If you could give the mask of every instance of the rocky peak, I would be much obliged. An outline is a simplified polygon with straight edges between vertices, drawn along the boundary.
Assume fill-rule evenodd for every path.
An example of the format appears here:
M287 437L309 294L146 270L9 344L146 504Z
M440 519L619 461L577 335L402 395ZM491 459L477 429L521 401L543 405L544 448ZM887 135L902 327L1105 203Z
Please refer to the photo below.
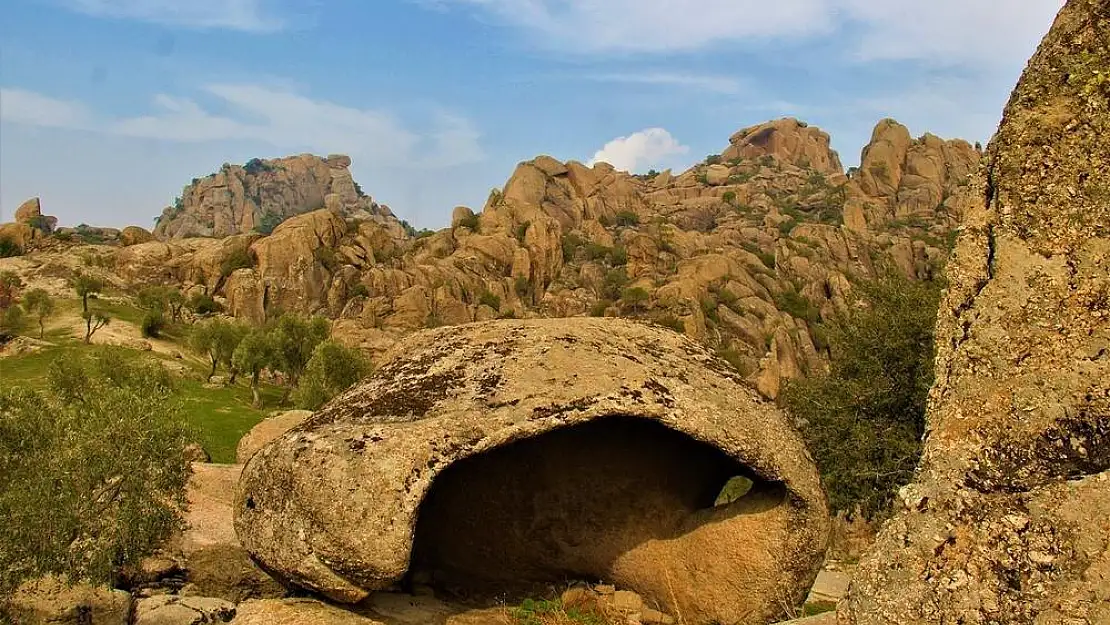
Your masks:
M253 231L268 234L276 225L293 216L325 208L349 218L376 221L394 231L398 239L405 236L404 229L388 208L375 202L361 190L350 174L351 157L335 154L324 158L307 154L271 160L253 159L242 166L226 164L217 172L192 180L173 207L167 207L160 217L154 234L162 239L195 237L199 236L220 238Z
M811 169L827 174L844 173L837 151L830 149L830 136L820 129L793 118L785 118L742 129L730 137L730 146L721 154L723 161L733 161L739 159L757 159L764 156L770 156L784 162Z
M41 208L41 202L39 197L33 197L21 204L14 213L13 220L15 223L24 224L45 234L50 234L56 229L58 221L56 217L43 215Z

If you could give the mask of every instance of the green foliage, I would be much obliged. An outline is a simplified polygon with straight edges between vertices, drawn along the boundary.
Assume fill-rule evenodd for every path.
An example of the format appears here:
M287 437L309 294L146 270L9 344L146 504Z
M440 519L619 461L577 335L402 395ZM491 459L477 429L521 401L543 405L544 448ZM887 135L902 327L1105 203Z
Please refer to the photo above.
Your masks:
M638 287L624 288L621 293L621 300L625 307L633 311L642 310L650 299L650 294L645 289Z
M286 394L282 401L287 400L293 388L297 387L308 363L317 347L330 336L330 324L325 318L316 316L307 318L291 313L286 313L279 318L271 331L274 353L274 368L287 376L289 383Z
M5 309L0 309L0 344L19 334L22 330L25 324L25 316L22 308L13 305Z
M184 490L190 472L182 451L189 438L167 374L160 366L130 362L114 350L104 350L86 359L55 359L49 374L50 391L42 392L19 386L0 391L0 496L0 596L6 596L23 581L49 574L99 583L114 583L121 567L134 566L182 526Z
M523 276L518 276L514 282L514 290L518 297L522 299L529 299L532 295L533 288L531 280Z
M350 297L354 298L357 297L370 297L370 292L369 287L365 284L360 282L353 287L350 292Z
M604 317L609 307L612 306L612 302L608 300L603 299L594 303L591 307L589 313L591 317Z
M746 242L742 244L742 248L756 256L757 256L763 265L772 270L776 268L776 259L774 253L764 250L754 243Z
M787 313L796 318L804 320L811 323L817 322L820 318L820 311L810 300L800 293L795 288L791 287L774 296L774 300L777 308L782 311Z
M753 371L751 366L738 351L732 348L722 348L717 351L718 356L727 362L742 376L749 376Z
M23 255L24 251L11 237L4 236L6 237L0 237L0 258L4 258L15 257Z
M358 350L345 347L334 341L327 340L317 346L305 369L304 375L296 395L296 402L299 408L310 410L317 410L330 400L355 384L370 371L369 363Z
M608 271L604 280L602 288L602 294L606 299L615 300L620 299L623 291L630 281L624 268L616 268Z
M705 317L716 323L720 322L718 311L718 307L719 303L715 297L711 295L700 298L699 303L701 309Z
M54 301L51 297L48 292L40 288L29 290L23 297L22 305L27 314L37 321L40 331L40 339L44 338L45 332L44 324L46 319L54 314L56 306Z
M284 222L286 218L277 213L269 212L265 212L262 216L256 229L260 234L268 236L280 225Z
M256 175L265 172L271 171L275 168L270 164L258 158L251 158L244 166L245 173L252 175Z
M685 333L685 322L672 313L665 313L653 318L653 322L664 327L666 327L680 333Z
M236 348L232 357L232 368L237 371L250 377L250 384L252 392L252 405L256 408L262 408L263 402L260 392L260 381L262 372L267 368L273 366L276 354L273 339L264 329L254 329L245 335Z
M82 301L82 312L89 313L89 300L96 297L104 288L104 283L100 280L92 276L83 273L79 273L71 280L71 285L78 296Z
M189 298L185 306L196 315L203 317L218 313L223 311L223 306L217 302L210 294L201 291L197 291Z
M233 357L236 350L248 331L243 324L216 318L196 324L189 337L189 346L196 353L207 358L211 366L206 379L210 381L221 364L226 366L233 376L236 371L233 365Z
M143 337L150 338L159 338L166 324L163 312L151 310L146 313L143 318L141 324L141 332Z
M362 198L367 197L359 183L352 181L356 192L357 197Z
M704 161L706 165L713 165L720 164L723 160L722 155L715 154L707 157Z
M479 298L479 304L487 306L491 308L495 311L500 311L501 305L501 300L499 296L487 290L482 293Z
M22 280L18 275L11 271L2 271L0 274L0 310L9 308L15 303L19 295L19 291L23 286Z
M640 218L635 212L629 211L619 211L615 217L615 222L618 227L629 227L638 226L640 223Z
M471 214L459 220L457 227L465 227L475 233L481 233L481 225L480 216L476 214Z
M779 224L778 227L779 232L784 236L788 236L794 229L798 224L798 222L791 218L784 221Z
M543 600L525 599L520 606L509 609L509 615L517 625L607 625L608 620L594 609L585 607L565 606L559 599Z
M254 259L246 247L240 247L232 251L221 263L220 270L220 274L222 278L228 277L235 271L240 269L251 268L254 266Z
M526 221L516 226L515 232L515 236L518 242L523 246L528 230L531 225L531 221Z
M737 196L735 192L730 190L725 192L722 196L722 200L727 204L731 205L735 205L736 203Z
M336 251L332 248L328 247L316 247L313 253L315 260L321 264L324 268L333 273L338 269L341 263Z
M833 509L852 512L858 508L866 517L882 516L898 488L910 481L920 455L920 439L924 432L926 399L933 380L934 328L942 287L941 283L913 281L892 270L874 281L855 285L859 306L851 306L848 311L823 324L830 355L830 369L828 375L789 381L779 399L790 413L805 424L803 431L819 467Z
M614 266L622 266L627 264L629 258L627 249L623 246L617 245L609 250L608 255L609 262Z

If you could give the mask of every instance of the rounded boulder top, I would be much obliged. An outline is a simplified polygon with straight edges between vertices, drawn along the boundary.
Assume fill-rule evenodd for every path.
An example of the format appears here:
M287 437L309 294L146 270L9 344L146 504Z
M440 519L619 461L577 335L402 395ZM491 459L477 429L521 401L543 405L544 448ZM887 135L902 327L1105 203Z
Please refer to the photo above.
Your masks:
M468 596L503 597L571 577L606 580L634 591L692 622L764 623L782 616L783 608L803 600L823 560L828 534L827 508L814 463L789 419L745 384L729 365L689 338L657 326L619 319L576 318L482 322L421 332L399 342L372 376L254 455L240 480L234 523L241 542L262 566L282 580L348 604L398 583L417 582Z

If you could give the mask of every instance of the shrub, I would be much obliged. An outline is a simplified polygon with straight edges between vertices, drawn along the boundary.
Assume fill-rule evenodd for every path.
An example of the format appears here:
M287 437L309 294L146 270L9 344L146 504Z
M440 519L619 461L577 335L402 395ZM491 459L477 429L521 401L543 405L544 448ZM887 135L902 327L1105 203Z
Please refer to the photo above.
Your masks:
M672 313L664 313L654 318L653 321L657 324L668 328L680 333L685 333L685 322Z
M296 394L297 407L308 410L317 410L330 400L355 384L369 372L370 367L366 360L358 350L345 347L334 341L324 341L317 346L305 369L304 376Z
M523 276L518 276L514 282L514 289L517 295L522 299L526 299L531 297L533 289L531 280Z
M267 236L271 234L280 224L284 222L286 218L276 213L268 212L263 214L256 229L259 233Z
M604 317L608 309L612 305L611 301L602 299L596 302L591 306L589 313L591 317Z
M810 300L800 293L794 288L789 288L774 297L775 304L778 309L789 314L794 317L812 323L818 322L820 316L820 310L810 302Z
M481 225L480 216L476 214L465 217L459 220L457 227L464 227L477 234L481 232Z
M29 291L24 295L22 305L24 310L37 321L40 331L39 335L41 340L44 337L45 330L44 325L46 319L55 313L55 302L46 291L40 288L36 288Z
M328 247L317 247L313 253L315 260L321 264L324 268L333 273L338 269L341 263L336 251L332 248Z
M702 311L705 317L716 323L720 322L718 311L718 303L717 299L710 295L711 296L702 297L699 302Z
M893 270L875 280L856 285L855 295L858 305L822 325L829 346L830 364L828 375L789 381L779 399L792 416L804 423L803 432L815 457L834 510L852 512L858 508L868 518L883 515L897 490L911 480L920 455L927 396L933 381L934 328L942 287L941 283L912 281Z
M573 233L567 233L562 236L561 243L564 262L572 262L575 258L577 250L586 244L585 240Z
M778 229L780 233L784 236L788 236L792 231L799 223L793 219L789 219L782 222L778 225Z
M724 161L721 155L714 154L707 157L704 161L706 165L714 165L719 164Z
M489 291L484 291L479 298L479 304L487 306L495 311L500 311L501 305L500 297Z
M607 272L602 288L604 297L613 300L621 299L622 292L627 285L629 281L626 271L622 268L615 268Z
M198 291L191 296L185 306L197 316L205 316L221 312L223 311L223 306L217 302L211 295Z
M621 211L616 214L615 219L616 225L620 227L629 227L638 226L640 223L640 219L638 215L631 211Z
M360 282L353 287L350 292L350 298L363 297L369 297L370 293L369 289L366 284Z
M531 225L531 221L525 221L517 226L515 232L516 238L521 245L523 245L528 231Z
M141 328L142 336L149 338L159 338L165 325L165 319L162 311L148 311L144 316L141 323Z
M609 261L614 266L621 266L626 265L629 259L627 249L619 245L612 248L609 253Z
M251 158L244 166L244 170L251 175L256 175L263 172L271 171L274 167L258 158Z
M743 243L742 248L756 256L757 256L763 265L772 270L776 268L776 264L775 253L763 250L753 243Z
M0 597L8 596L23 581L51 574L103 584L115 582L121 567L134 567L183 526L184 490L190 471L182 450L190 438L164 368L127 358L114 351L98 352L90 359L58 359L48 368L48 391L40 392L21 387L0 391L0 496Z
M621 294L621 302L631 310L641 310L650 298L650 294L645 289L638 287L624 288Z
M252 268L254 265L254 260L247 248L242 247L234 249L221 263L220 272L221 270L221 277L226 278L239 269Z
M740 353L734 349L730 348L722 348L717 351L717 355L728 363L741 375L746 377L753 373L752 367L746 362Z
M0 258L5 258L21 256L24 252L22 248L10 237L0 237Z
M737 197L735 191L726 191L722 196L722 200L727 204L731 205L735 205Z

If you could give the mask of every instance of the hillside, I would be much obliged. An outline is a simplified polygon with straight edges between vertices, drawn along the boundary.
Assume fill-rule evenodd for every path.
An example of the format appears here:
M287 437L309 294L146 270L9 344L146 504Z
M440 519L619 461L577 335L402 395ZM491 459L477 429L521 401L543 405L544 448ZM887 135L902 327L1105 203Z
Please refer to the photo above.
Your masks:
M846 305L853 280L870 277L887 265L919 280L933 276L946 258L960 213L959 194L981 155L969 143L927 135L913 140L905 126L883 119L862 152L861 167L845 172L825 132L789 118L742 129L722 151L680 175L667 170L634 177L602 163L592 167L542 156L519 165L501 190L494 190L480 213L456 207L450 229L416 233L355 189L344 157L296 157L225 168L188 186L180 208L163 212L154 240L133 232L117 246L71 250L71 244L40 238L30 249L105 254L121 289L167 283L211 292L236 316L260 322L280 310L322 314L336 320L336 334L344 341L378 354L416 329L503 317L627 316L649 319L695 337L717 350L769 397L777 397L782 381L823 367L823 346L814 324ZM258 206L284 216L270 235L257 231ZM31 273L51 270L42 251L29 254ZM204 233L237 233L221 238L186 236ZM321 200L328 207L301 213Z

